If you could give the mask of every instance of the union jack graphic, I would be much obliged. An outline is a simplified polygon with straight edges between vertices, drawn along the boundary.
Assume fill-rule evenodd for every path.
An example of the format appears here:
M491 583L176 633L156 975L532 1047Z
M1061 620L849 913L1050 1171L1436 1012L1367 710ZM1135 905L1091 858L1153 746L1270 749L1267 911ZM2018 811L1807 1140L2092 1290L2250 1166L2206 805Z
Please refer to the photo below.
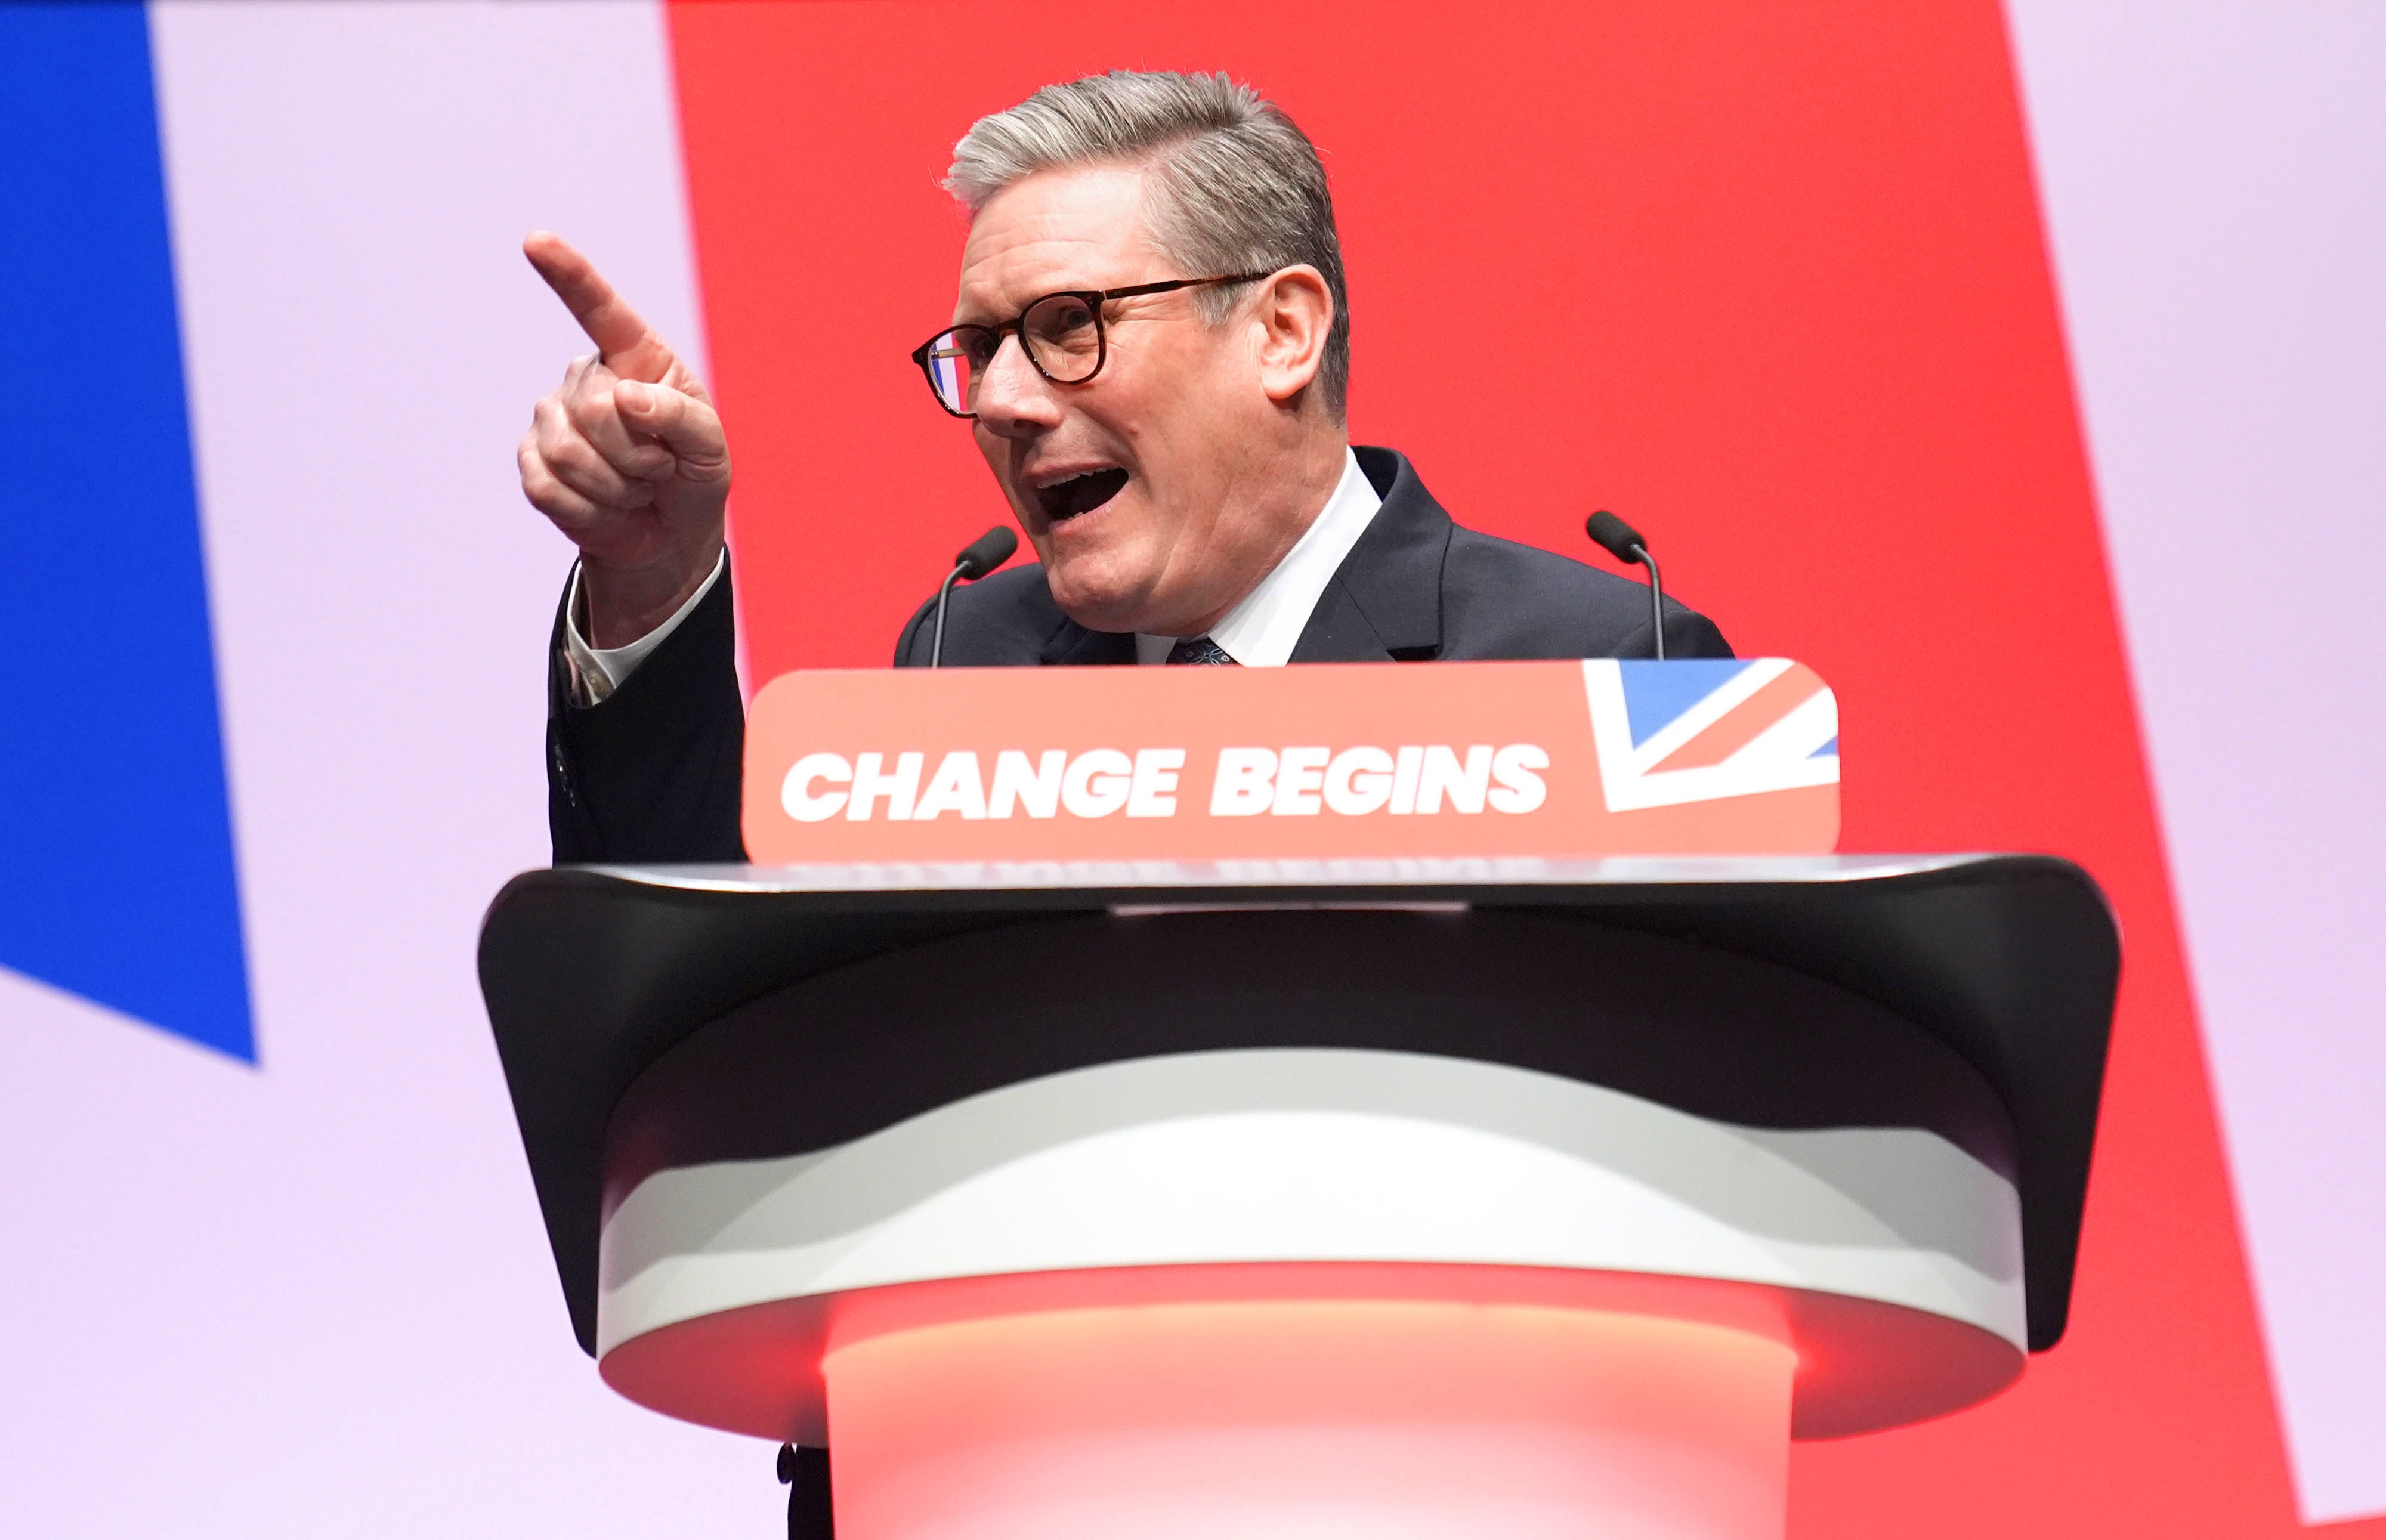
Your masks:
M1676 661L1585 660L1583 668L1605 800L1610 810L1618 812L1837 783L1840 776L1835 695L1810 669L1786 659Z

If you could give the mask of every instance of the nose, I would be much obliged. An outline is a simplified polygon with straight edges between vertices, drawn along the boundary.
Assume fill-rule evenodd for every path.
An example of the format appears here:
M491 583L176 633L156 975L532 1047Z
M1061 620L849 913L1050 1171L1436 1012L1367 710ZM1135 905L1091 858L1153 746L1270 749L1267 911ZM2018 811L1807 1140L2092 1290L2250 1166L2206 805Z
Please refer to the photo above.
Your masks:
M1032 436L1059 425L1061 407L1052 384L1035 368L1015 334L1006 334L976 379L973 407L979 425L1005 439Z

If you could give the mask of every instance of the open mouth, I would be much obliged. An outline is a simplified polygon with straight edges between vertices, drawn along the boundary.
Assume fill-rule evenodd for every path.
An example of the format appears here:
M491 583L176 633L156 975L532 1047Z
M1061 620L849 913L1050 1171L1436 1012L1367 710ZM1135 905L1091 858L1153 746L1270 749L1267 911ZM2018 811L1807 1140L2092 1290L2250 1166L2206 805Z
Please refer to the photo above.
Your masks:
M1036 488L1034 493L1049 520L1060 523L1105 504L1125 487L1129 474L1120 468L1106 468L1075 475L1050 484Z

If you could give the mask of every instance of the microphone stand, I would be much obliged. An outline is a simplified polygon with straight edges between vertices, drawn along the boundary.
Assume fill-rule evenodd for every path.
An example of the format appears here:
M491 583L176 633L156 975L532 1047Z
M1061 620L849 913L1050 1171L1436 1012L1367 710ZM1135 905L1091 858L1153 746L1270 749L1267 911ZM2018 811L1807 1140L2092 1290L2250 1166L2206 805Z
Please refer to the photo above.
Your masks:
M1655 660L1665 659L1662 581L1658 567L1639 532L1612 512L1601 509L1590 516L1584 526L1590 539L1621 562L1644 566L1649 572Z
M956 582L977 580L1007 562L1017 547L1017 536L1007 527L997 525L958 554L955 565L939 587L936 607L929 667L940 668L948 601Z
M1631 555L1649 570L1655 660L1665 660L1662 582L1658 567L1644 545L1636 543L1630 549Z
M940 667L948 603L954 586L975 564L965 556L943 580L938 592L935 614L930 665L932 669Z

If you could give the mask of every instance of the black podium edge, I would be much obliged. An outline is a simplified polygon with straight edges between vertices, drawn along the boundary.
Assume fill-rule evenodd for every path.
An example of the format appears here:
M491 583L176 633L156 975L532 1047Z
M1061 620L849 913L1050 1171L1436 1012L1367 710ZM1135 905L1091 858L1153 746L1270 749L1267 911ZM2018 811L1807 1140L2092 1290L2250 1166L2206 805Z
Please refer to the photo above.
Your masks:
M728 867L563 868L521 873L501 889L484 918L478 959L483 991L573 1329L583 1349L595 1355L602 1148L607 1124L623 1092L665 1051L721 1015L797 981L898 948L1036 916L1148 908L1329 904L1465 904L1480 908L1566 909L1612 926L1717 946L1836 984L1900 1015L1947 1044L1980 1072L2010 1110L2017 1137L2029 1348L2052 1348L2065 1333L2121 958L2118 928L2099 887L2078 865L2053 856L1987 854L1907 858L1694 858L1582 862L1202 863L1196 881L1163 864L1030 868L1015 886L984 875L959 886L936 869L834 869L816 874Z

